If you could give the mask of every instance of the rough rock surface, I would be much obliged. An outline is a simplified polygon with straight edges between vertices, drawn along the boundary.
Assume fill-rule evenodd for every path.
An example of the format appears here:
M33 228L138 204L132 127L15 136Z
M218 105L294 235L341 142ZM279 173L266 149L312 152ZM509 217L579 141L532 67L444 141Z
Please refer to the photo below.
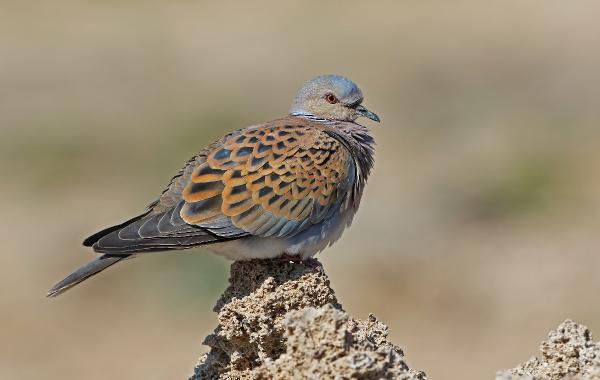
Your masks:
M367 321L355 320L349 317L338 302L321 265L315 260L303 263L286 263L269 259L233 263L231 267L230 285L218 301L214 309L218 314L219 324L213 333L206 337L204 343L212 348L210 352L203 356L195 369L191 379L379 379L426 380L425 374L408 368L401 350L387 341L388 328L371 315Z
M579 380L600 380L600 342L593 342L591 333L586 326L580 325L570 320L566 320L554 331L550 332L548 339L541 344L540 349L542 354L541 358L533 357L526 362L513 369L502 371L497 374L496 380L556 380L560 379Z

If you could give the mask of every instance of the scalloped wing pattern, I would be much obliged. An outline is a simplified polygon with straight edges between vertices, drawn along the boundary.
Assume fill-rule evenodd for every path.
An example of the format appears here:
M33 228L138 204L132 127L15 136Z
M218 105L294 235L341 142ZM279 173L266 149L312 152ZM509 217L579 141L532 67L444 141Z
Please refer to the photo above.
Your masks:
M233 227L256 236L292 236L338 211L351 188L355 174L354 162L347 149L336 139L320 128L289 121L274 123L243 130L230 135L207 152L206 159L199 163L191 173L190 180L183 190L182 197L185 202L180 214L185 222L205 228L217 234L219 229L229 224Z

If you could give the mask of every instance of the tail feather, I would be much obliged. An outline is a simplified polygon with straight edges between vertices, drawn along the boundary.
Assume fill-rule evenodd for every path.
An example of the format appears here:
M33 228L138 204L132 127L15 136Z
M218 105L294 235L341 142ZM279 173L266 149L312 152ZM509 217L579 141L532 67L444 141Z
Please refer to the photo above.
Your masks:
M248 233L235 227L230 220L224 217L226 223L222 222L206 227L187 224L180 216L180 210L186 202L182 201L173 207L161 213L152 213L148 211L122 223L105 229L94 234L84 240L83 244L104 255L78 269L53 287L48 293L47 297L54 297L62 293L119 261L138 253L185 249L245 237Z
M85 280L91 277L112 265L113 265L129 256L114 256L104 255L95 260L92 261L81 267L58 283L48 292L47 297L55 297L59 295Z

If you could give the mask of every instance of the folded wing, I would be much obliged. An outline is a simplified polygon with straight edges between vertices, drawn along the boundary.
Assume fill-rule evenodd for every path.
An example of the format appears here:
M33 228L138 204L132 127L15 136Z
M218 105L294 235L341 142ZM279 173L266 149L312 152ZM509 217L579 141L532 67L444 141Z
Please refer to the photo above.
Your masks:
M205 161L199 164L191 174L190 181L183 191L184 204L180 214L187 223L211 230L217 226L227 225L255 236L268 236L285 237L292 236L340 211L354 178L354 163L349 153L341 143L325 131L306 123L292 123L288 121L270 124L248 129L232 134L219 146L208 153Z
M117 254L130 254L138 252L180 249L250 236L275 237L289 237L325 220L348 205L346 201L356 175L355 164L349 152L339 140L325 130L299 118L286 118L266 124L237 131L214 143L187 163L156 202L151 205L147 213L93 235L84 242L99 252Z

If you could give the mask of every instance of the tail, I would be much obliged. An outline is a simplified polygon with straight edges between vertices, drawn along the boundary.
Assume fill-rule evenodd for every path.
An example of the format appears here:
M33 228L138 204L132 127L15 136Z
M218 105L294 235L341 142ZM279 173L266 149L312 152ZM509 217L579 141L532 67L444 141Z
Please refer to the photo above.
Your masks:
M129 256L119 256L103 255L97 259L88 263L81 267L58 283L48 292L47 297L55 297L70 289L71 288L116 263L128 257Z

